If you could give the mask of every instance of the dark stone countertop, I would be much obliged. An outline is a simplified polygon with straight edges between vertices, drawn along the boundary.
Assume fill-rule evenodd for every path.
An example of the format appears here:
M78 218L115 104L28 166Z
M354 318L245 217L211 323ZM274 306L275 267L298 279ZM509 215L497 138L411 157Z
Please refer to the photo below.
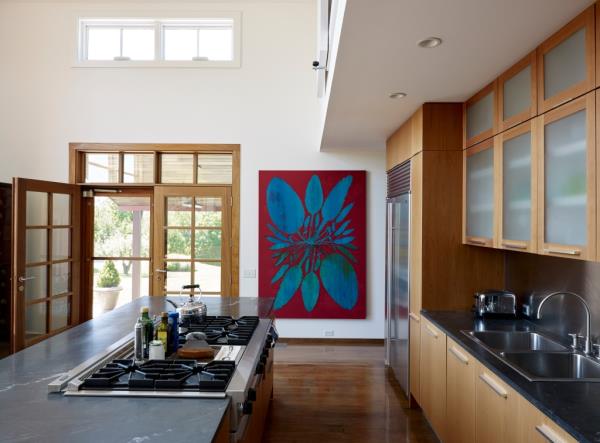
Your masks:
M117 309L39 343L0 361L0 442L129 442L136 443L157 441L210 443L229 405L229 399L206 399L66 397L60 394L48 394L47 383L100 352L132 331L141 307L150 306L151 315L174 309L161 297L143 297ZM205 298L209 315L231 315L235 317L246 315L270 316L273 300L266 298ZM182 300L177 297L169 297L178 302Z
M421 314L442 330L451 338L465 348L484 365L498 376L520 394L561 426L577 440L584 442L600 442L600 382L530 382L484 348L464 335L460 330L519 330L540 331L533 322L521 319L492 319L476 320L471 312L424 311ZM541 331L547 335L547 331Z

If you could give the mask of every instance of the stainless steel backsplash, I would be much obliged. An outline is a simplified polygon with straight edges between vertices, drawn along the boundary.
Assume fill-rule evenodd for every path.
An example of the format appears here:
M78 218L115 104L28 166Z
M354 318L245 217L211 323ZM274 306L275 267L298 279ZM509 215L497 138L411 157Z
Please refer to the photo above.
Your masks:
M577 293L583 297L589 305L592 315L592 335L600 338L600 263L558 258L531 254L512 252L507 252L505 258L505 288L516 293L521 304L525 296L533 291L539 292L552 291L568 291ZM536 322L545 329L558 335L565 337L567 333L578 332L584 334L585 316L583 307L573 298L566 296L549 300L544 307L542 319Z

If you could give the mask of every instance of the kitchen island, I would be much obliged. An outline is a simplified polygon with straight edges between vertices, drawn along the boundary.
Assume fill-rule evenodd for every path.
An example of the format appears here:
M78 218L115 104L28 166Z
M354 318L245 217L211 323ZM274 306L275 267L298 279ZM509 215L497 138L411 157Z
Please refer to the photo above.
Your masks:
M151 315L174 309L161 297L144 297L32 346L0 361L0 442L131 442L136 443L158 441L211 443L229 408L229 399L208 399L81 397L66 397L61 394L48 394L48 383L105 349L132 331L141 308L148 305ZM271 316L272 299L243 297L203 298L207 306L209 315L228 315L236 317L250 315L266 318ZM168 297L178 303L185 300L177 297Z

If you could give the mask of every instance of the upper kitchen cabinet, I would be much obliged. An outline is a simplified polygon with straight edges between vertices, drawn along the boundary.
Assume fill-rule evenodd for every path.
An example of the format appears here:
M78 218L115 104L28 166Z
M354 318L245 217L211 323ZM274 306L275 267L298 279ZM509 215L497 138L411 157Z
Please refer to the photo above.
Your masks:
M538 166L539 209L538 252L542 254L591 260L595 260L596 242L596 194L595 91L549 112L539 117L538 139L540 148Z
M496 108L497 82L495 80L464 103L464 146L469 147L493 136L496 131L496 118L495 114Z
M594 6L591 6L539 46L538 51L538 113L543 113L565 102L591 91L595 85L595 26Z
M495 234L495 189L495 152L493 139L489 139L464 151L463 198L463 218L464 222L463 231L463 242L469 244L493 247Z
M454 151L462 149L462 105L458 103L424 103L412 116L389 137L386 145L387 171L407 160L420 152L429 150L442 151Z
M536 116L537 110L537 70L536 53L533 51L501 75L498 79L498 103L497 124L499 132L503 131L519 124Z
M497 168L499 169L497 190L498 228L499 247L505 249L536 252L537 210L537 165L535 151L536 126L537 120L530 120L496 136L495 143L498 159Z

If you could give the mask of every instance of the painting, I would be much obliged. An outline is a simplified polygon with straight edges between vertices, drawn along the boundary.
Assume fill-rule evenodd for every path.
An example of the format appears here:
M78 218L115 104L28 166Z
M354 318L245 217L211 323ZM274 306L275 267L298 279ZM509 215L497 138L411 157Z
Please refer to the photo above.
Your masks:
M361 319L366 318L366 171L259 171L259 297L274 297L275 317L282 318Z

